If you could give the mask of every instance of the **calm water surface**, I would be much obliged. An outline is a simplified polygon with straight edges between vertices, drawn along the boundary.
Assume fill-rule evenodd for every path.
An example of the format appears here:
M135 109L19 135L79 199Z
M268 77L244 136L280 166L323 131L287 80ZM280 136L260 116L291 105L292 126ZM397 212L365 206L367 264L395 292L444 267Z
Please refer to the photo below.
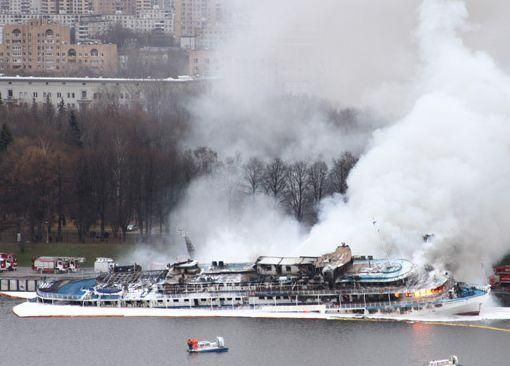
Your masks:
M273 365L284 366L289 365L396 366L423 365L428 360L446 357L451 354L458 354L464 366L493 366L510 365L510 333L479 329L393 322L300 320L231 319L102 318L68 318L22 319L16 317L11 310L16 302L8 300L0 300L0 345L3 355L0 359L0 365L35 365L39 366L56 365L126 365ZM192 355L187 355L185 341L189 336L213 340L216 335L222 335L230 349L229 353ZM495 321L483 324L510 329L510 321Z

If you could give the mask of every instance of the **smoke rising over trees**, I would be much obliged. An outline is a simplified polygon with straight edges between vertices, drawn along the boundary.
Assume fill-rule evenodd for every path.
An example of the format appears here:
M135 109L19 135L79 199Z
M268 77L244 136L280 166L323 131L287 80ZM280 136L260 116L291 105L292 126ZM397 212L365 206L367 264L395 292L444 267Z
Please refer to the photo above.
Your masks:
M233 158L222 155L207 146L186 148L182 143L193 127L192 114L174 97L174 108L158 107L155 100L145 109L138 105L124 107L106 100L92 108L69 110L62 104L55 108L48 102L42 105L2 106L0 138L0 209L2 222L14 224L22 229L24 239L34 241L62 241L64 228L75 230L80 241L102 238L107 231L119 240L125 240L128 224L137 224L142 240L150 242L152 234L165 235L176 226L168 219L182 201L186 191L198 182L222 176L219 184L208 184L207 189L226 198L232 214L239 207L250 205L250 196L262 195L272 199L275 209L286 213L308 226L316 221L320 199L326 196L345 192L347 173L352 168L354 160L350 152L341 153L327 165L326 161L269 159L239 154ZM204 210L214 210L205 199L202 203ZM344 175L334 173L340 170Z

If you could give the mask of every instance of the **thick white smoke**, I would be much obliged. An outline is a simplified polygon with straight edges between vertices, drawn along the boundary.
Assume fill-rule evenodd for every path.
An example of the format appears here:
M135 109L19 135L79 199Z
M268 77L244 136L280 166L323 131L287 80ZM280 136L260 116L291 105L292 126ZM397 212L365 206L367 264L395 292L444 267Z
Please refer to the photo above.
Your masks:
M174 230L183 228L192 240L197 249L196 257L203 261L217 260L236 261L254 261L256 257L264 253L270 253L274 255L287 255L290 247L294 246L302 240L302 229L299 223L279 209L273 200L263 193L252 195L246 193L247 189L242 183L241 162L233 160L228 165L217 169L212 175L205 175L194 180L188 189L179 209L173 213L170 220ZM180 247L185 248L181 239Z
M510 240L510 215L506 214L510 203L510 119L510 78L500 70L487 54L468 50L458 33L467 27L468 13L464 1L424 0L420 8L420 25L418 31L422 62L419 78L414 85L414 93L419 96L408 114L391 127L376 132L367 153L361 158L349 177L348 204L324 204L321 222L313 229L303 248L316 252L328 249L340 238L351 243L356 251L374 249L374 243L381 243L379 252L391 252L410 257L418 261L449 265L458 270L458 275L472 279L481 274L480 264L489 265L508 251ZM428 244L423 242L422 235L434 232L435 236ZM373 217L378 223L372 228Z
M270 1L263 0L247 6L253 28L239 32L224 50L234 62L229 69L231 75L209 96L196 102L194 110L197 124L186 144L192 147L203 145L213 148L223 157L239 153L270 158L279 155L286 159L323 156L327 159L344 150L366 151L350 175L348 197L329 197L322 202L319 222L307 236L298 223L288 217L263 195L248 199L239 185L241 171L221 172L194 181L171 221L174 226L187 230L196 244L201 259L249 260L258 255L288 255L321 254L343 241L351 244L355 253L409 257L420 263L431 263L456 269L457 275L466 279L480 278L482 262L486 268L509 250L510 216L505 213L510 204L510 193L507 187L510 180L510 79L485 52L472 52L466 43L494 51L500 49L472 31L465 2L458 0L424 0L419 7L417 1L324 1L319 4L310 0ZM274 96L288 91L298 93L322 96L339 106L369 107L385 116L382 123L367 122L349 135L331 125L320 111L300 120L271 103ZM485 22L484 33L493 13L471 2L469 6ZM289 36L296 28L303 30L301 42ZM426 234L434 234L434 238L425 244L421 238ZM399 117L387 123L389 115Z
M240 152L244 155L278 156L284 159L307 159L321 155L327 160L346 150L361 152L374 128L386 123L384 118L375 118L366 112L357 121L357 129L348 131L332 124L324 110L312 102L314 98L321 98L333 104L335 108L364 108L368 103L387 115L401 110L404 92L397 98L392 97L394 89L400 90L400 83L411 75L417 60L412 32L416 22L416 8L418 0L389 0L381 3L368 0L322 0L318 2L311 0L234 0L226 3L234 8L232 36L219 52L222 66L211 94L197 100L193 105L194 125L191 134L186 142L187 146L208 146L224 156L232 156ZM311 105L309 109L283 103L281 95L300 95L302 106Z

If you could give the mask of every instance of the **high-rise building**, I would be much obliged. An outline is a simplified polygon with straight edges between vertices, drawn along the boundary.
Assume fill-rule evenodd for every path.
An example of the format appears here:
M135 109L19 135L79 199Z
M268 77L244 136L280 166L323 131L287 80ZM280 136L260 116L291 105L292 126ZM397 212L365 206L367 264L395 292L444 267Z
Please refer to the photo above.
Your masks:
M41 13L44 14L59 14L59 1L57 0L41 0Z
M90 14L90 4L89 0L41 0L41 13L46 14Z
M191 49L198 48L208 48L213 47L230 32L231 22L231 7L232 3L228 0L174 0L174 7L175 11L174 20L174 27L175 37L182 47Z
M144 11L151 10L153 9L153 5L152 0L136 0L136 13L138 14Z
M38 13L40 10L41 0L0 0L0 13L5 14L31 14Z
M104 18L110 25L117 24L127 29L137 32L153 32L155 31L166 34L173 34L173 17L166 14L158 10L144 12L138 16L118 14L112 15L105 15Z
M45 20L33 20L27 23L6 25L3 30L3 42L0 46L0 70L32 73L55 74L65 74L71 72L78 72L98 74L116 74L118 62L117 46L110 44L71 44L71 32L69 27L49 22Z
M115 14L117 10L117 0L92 0L91 3L91 11L93 14L106 15Z
M143 3L139 4L139 0L90 0L90 10L93 14L102 15L108 15L119 14L126 15L135 15L138 7L143 7Z

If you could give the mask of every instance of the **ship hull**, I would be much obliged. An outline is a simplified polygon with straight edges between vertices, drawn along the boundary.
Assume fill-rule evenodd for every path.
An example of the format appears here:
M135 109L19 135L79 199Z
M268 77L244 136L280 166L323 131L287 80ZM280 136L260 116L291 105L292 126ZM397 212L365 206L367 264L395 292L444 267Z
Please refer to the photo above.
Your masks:
M192 354L197 353L221 353L226 352L228 351L228 347L218 347L214 348L198 349L188 350L188 353Z
M375 311L363 307L346 309L328 307L324 305L303 305L218 308L211 309L205 308L181 308L177 309L159 308L110 307L46 304L35 302L28 302L15 306L13 310L18 317L173 317L177 318L188 317L229 317L252 318L290 318L313 319L357 319L361 318L403 320L411 319L415 320L423 316L427 318L431 316L441 318L464 315L467 320L470 316L476 318L483 304L489 296L488 292L483 294L463 299L458 299L436 303L425 304L420 308L415 308L403 314L401 306L387 307L382 311Z

